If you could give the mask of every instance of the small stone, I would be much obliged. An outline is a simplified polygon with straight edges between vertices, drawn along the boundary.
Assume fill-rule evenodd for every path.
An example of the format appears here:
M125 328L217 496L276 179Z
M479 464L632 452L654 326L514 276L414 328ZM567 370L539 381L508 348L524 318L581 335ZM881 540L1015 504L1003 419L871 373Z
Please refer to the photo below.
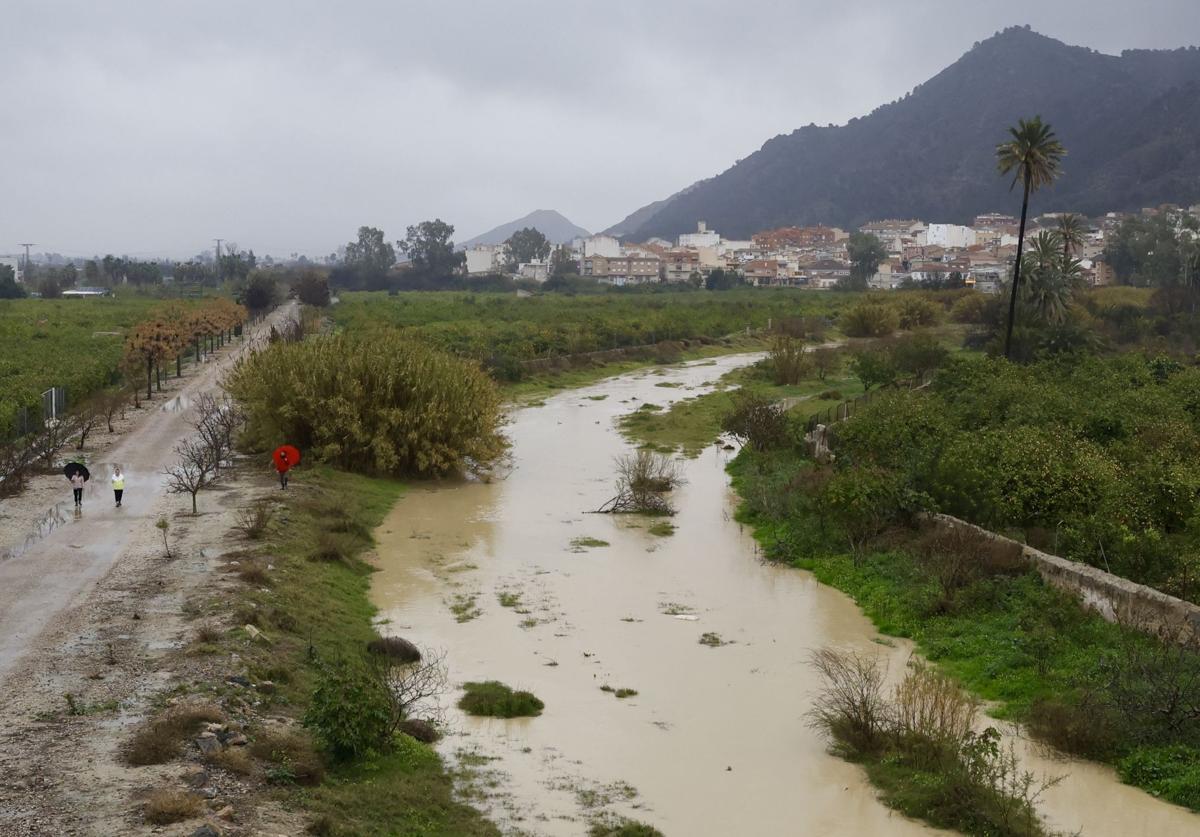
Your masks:
M221 837L222 832L214 825L206 823L196 829L191 833L190 837Z
M221 751L222 747L221 743L215 734L210 732L205 732L196 739L196 743L198 747L203 755L209 756Z
M216 812L216 817L223 820L230 821L234 819L234 808L231 806L227 806Z
M241 686L247 688L251 687L251 681L244 676L238 675L225 677L225 682L235 685Z
M218 734L225 731L226 727L223 723L211 722L206 724L206 731Z

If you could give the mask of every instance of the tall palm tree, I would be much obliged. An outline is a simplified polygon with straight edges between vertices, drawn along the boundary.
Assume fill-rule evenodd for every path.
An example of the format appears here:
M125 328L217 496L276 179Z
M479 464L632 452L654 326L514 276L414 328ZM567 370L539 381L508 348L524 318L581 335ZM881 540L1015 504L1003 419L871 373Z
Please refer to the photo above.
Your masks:
M1087 228L1081 216L1071 213L1058 216L1056 230L1055 230L1062 244L1064 262L1071 258L1072 253L1082 247L1087 232Z
M1047 123L1043 123L1039 115L1030 120L1019 120L1018 125L1008 130L1012 138L996 147L998 171L1003 176L1013 173L1013 181L1010 190L1020 182L1023 186L1023 199L1005 343L1005 358L1011 357L1011 344L1017 297L1020 281L1021 261L1030 194L1052 183L1060 174L1059 162L1066 152Z

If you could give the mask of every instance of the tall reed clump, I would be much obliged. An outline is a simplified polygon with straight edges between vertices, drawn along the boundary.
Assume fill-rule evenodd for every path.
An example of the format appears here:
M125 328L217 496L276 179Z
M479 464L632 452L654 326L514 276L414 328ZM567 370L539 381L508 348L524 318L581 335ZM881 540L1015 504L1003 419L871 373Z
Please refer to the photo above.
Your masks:
M378 331L366 336L347 334L320 336L296 343L278 342L238 363L225 385L247 411L246 442L265 450L285 440L325 461L347 470L398 475L435 476L488 465L502 455L506 443L498 431L502 418L500 397L496 387L475 363L457 358L396 334Z

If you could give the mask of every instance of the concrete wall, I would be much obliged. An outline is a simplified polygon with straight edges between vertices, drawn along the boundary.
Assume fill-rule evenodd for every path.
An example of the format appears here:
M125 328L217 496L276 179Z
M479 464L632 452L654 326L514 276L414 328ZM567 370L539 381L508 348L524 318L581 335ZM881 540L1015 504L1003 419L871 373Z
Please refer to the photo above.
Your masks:
M1182 642L1200 640L1200 607L1088 565L1046 553L948 515L932 514L923 516L926 524L947 529L967 528L993 541L1004 551L1009 551L1026 565L1035 569L1048 584L1077 595L1085 606L1099 613L1104 619L1157 635L1164 639Z

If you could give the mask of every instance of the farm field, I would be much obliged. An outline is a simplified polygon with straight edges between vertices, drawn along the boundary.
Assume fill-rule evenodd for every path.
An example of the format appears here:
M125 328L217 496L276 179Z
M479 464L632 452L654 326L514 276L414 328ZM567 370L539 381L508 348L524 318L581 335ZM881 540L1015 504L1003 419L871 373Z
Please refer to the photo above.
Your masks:
M70 403L114 382L121 357L125 333L164 300L150 296L130 295L111 298L83 299L21 299L0 301L0 438L10 432L15 412L22 407L38 405L40 393L53 386L65 387Z
M830 318L859 299L858 294L831 294L782 289L683 293L615 293L580 296L547 295L526 297L497 293L414 292L394 294L360 292L344 294L330 312L339 328L355 331L377 328L400 329L456 354L480 360L496 379L507 383L525 379L522 362L660 343L721 337L750 329L756 330L790 320L800 323L806 318Z

